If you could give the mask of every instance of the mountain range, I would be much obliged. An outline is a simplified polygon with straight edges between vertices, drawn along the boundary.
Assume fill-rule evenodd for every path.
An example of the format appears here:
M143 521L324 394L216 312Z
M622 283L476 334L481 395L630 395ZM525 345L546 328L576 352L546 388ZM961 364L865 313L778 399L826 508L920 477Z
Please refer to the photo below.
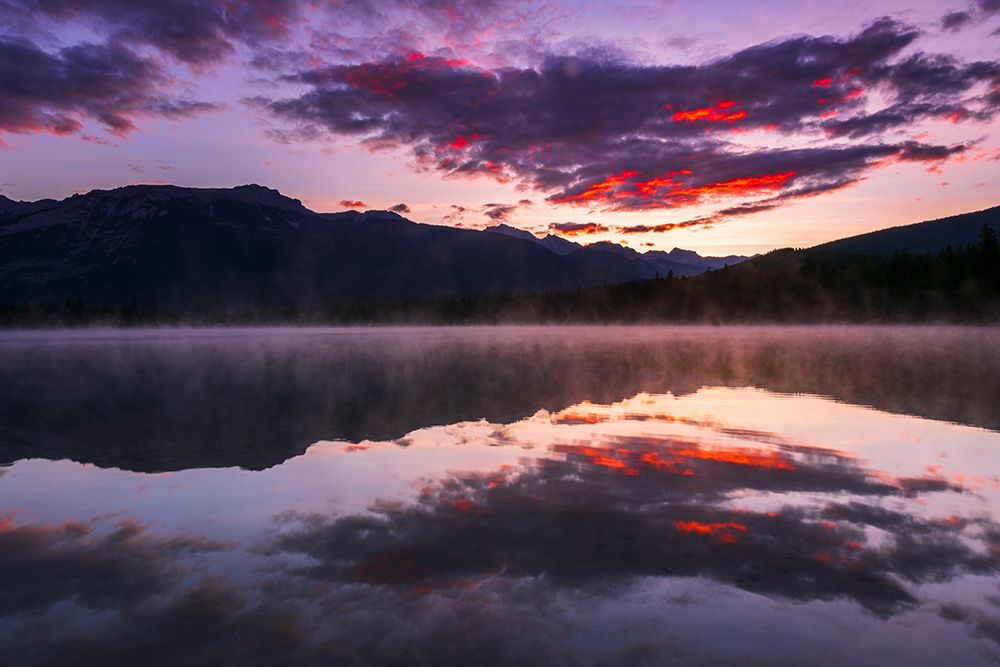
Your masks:
M487 228L483 231L501 234L534 242L560 255L566 255L585 248L594 251L599 250L616 254L638 264L647 267L664 276L671 272L678 276L698 275L708 269L715 270L747 260L748 256L734 255L722 257L704 257L693 251L676 248L668 252L662 251L648 251L641 253L631 248L609 242L601 242L590 244L585 246L552 234L539 238L530 232L501 223Z
M977 242L984 224L1000 234L1000 205L986 209L913 224L891 227L822 244L807 250L813 256L854 255L888 257L900 250L916 255L936 253L950 246L955 250Z
M114 305L132 302L151 303L168 310L238 309L259 308L272 312L299 312L333 302L561 291L668 275L689 276L747 259L739 256L715 258L684 250L639 252L607 242L583 246L552 235L540 239L525 231L502 225L479 231L416 223L389 211L317 213L275 190L254 184L226 189L201 189L154 185L135 185L109 190L97 190L58 201L17 202L0 196L0 303L76 300Z

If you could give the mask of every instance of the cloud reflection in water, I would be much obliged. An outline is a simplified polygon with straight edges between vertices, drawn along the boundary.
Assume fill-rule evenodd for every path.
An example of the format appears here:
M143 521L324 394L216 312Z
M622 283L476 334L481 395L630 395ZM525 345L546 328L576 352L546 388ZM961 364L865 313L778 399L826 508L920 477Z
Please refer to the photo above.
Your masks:
M837 663L853 659L986 664L1000 657L996 589L1000 567L999 483L989 475L997 433L841 404L822 398L718 387L677 394L639 393L615 403L581 401L522 419L463 422L414 430L398 441L325 442L266 471L189 470L162 477L63 462L23 461L9 466L0 480L0 636L10 664L355 664L495 664L729 662L802 663L810 649ZM246 524L243 535L222 530L237 521Z

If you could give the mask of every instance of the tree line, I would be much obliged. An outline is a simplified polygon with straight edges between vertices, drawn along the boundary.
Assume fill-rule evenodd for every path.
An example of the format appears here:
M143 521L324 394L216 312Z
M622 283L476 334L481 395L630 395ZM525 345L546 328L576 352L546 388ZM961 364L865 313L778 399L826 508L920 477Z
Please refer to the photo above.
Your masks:
M780 250L748 262L690 277L659 276L655 279L553 293L466 296L423 300L338 302L319 308L300 309L292 300L275 308L239 307L228 303L216 313L203 309L191 312L159 310L155 304L132 303L122 306L87 304L80 300L0 305L0 326L142 325L187 323L250 324L291 323L346 324L605 323L639 323L668 322L702 323L947 322L983 323L1000 321L1000 248L995 231L984 224L978 242L959 248L948 247L935 254L916 255L899 250L890 257L840 255L811 250Z

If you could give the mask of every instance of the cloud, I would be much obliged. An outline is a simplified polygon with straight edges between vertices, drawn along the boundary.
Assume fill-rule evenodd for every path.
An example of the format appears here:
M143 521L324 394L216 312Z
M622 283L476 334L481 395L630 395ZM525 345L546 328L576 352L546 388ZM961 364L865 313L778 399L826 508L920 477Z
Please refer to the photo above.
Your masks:
M412 212L410 207L404 203L400 203L389 207L389 211L401 214L409 214Z
M27 39L0 36L0 88L5 92L0 98L0 132L17 133L49 132L58 135L81 133L85 121L98 122L113 134L124 135L135 129L135 120L145 117L182 118L217 110L220 106L213 103L171 98L166 92L172 81L166 71L152 60L144 59L120 44L81 44L49 53Z
M590 222L585 223L565 222L563 223L550 223L548 227L550 231L557 232L566 236L575 236L599 234L609 232L610 228L604 225Z
M483 206L484 215L494 221L503 222L507 221L512 214L517 210L518 205L503 204L495 203L490 203Z
M1000 13L1000 0L975 0L966 11L959 10L953 11L944 15L941 20L942 29L949 32L956 32L988 19L995 14Z
M616 231L621 234L633 234L662 233L685 228L692 227L709 226L716 221L711 218L698 218L692 220L673 223L665 223L650 225L642 224L616 227Z
M165 94L177 75L176 62L198 75L241 57L249 67L278 70L346 59L357 61L363 53L374 54L373 44L386 44L377 52L398 53L417 37L402 38L400 26L436 25L459 46L458 34L474 38L485 28L519 10L524 3L502 3L491 0L470 0L446 4L433 0L389 0L375 4L366 0L318 3L307 0L264 0L234 3L228 0L164 0L148 3L119 0L0 0L0 119L0 133L48 132L59 135L80 133L82 121L95 120L117 135L128 134L142 117L178 119L223 108L217 103L177 98ZM290 139L292 135L275 128L270 135ZM378 35L395 31L395 39L381 39ZM347 36L361 27L362 35ZM344 34L329 30L335 24Z
M419 165L452 175L512 179L547 194L550 203L618 210L666 209L702 205L735 198L760 199L803 188L814 191L859 178L898 150L898 140L886 142L885 133L907 133L916 122L960 111L977 120L992 118L997 108L992 100L974 95L977 85L1000 83L1000 65L994 62L965 63L948 56L903 53L919 36L913 27L883 18L848 39L802 36L762 44L698 66L643 66L599 55L548 56L535 68L502 67L491 71L441 57L402 58L302 70L287 81L309 87L301 96L265 101L262 107L305 136L356 135L374 147L409 147ZM748 131L774 133L781 143L822 144L816 148L747 146L737 142ZM886 107L869 111L876 90Z
M314 2L310 0L260 0L234 3L227 0L161 0L150 4L125 0L0 0L0 28L23 34L52 34L54 28L81 27L115 43L138 49L154 49L170 59L201 70L229 60L245 52L252 67L281 69L321 59L359 60L360 54L378 51L398 53L422 41L418 35L424 29L453 47L476 42L531 3L493 0L462 0L444 3L439 0L349 0L341 2Z
M470 209L464 206L452 204L450 207L450 212L442 217L442 222L448 224L453 224L457 223L464 218L465 215L470 212Z
M215 64L233 54L238 44L257 44L270 42L287 35L291 24L301 19L305 3L294 0L266 0L250 3L227 3L220 0L164 0L154 3L136 3L123 0L93 0L83 3L66 0L5 0L0 5L8 24L15 24L22 30L45 29L44 20L55 24L85 25L117 44L135 47L153 47L180 62L195 65Z
M344 199L339 202L339 206L350 209L357 209L366 208L367 204L363 201L359 200L354 200Z
M954 32L958 31L969 25L973 21L973 17L969 12L963 11L954 11L943 16L941 21L943 30Z

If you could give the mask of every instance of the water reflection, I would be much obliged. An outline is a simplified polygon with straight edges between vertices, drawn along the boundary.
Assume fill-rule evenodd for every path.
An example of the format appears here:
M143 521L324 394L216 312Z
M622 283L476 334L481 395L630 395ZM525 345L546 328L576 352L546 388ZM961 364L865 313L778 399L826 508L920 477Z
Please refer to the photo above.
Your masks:
M724 366L758 378L764 356L732 356L732 350L776 350L775 341L732 343L727 362L681 361L661 337L642 331L624 348L602 353L594 337L577 346L555 342L553 331L485 345L495 360L537 344L532 386L517 390L514 376L494 387L489 374L468 381L486 393L476 400L455 388L410 384L430 408L411 396L400 420L380 430L367 424L389 408L362 383L361 437L322 441L266 470L188 469L159 448L215 420L205 406L192 406L194 425L182 426L165 417L184 406L143 404L163 437L146 444L76 449L84 462L24 459L0 470L0 636L9 664L527 664L802 663L991 664L1000 660L1000 479L996 465L1000 435L982 428L873 409L827 398L710 380ZM293 351L316 347L315 337L293 344L269 342L250 337L245 355L254 360L238 374L254 395L281 390L313 407L351 390L307 370L286 375ZM379 367L390 398L397 396L385 369L409 367L409 383L434 377L469 351L447 338L414 343L420 362L388 343L383 351L399 356L382 366L363 356L352 381ZM925 340L906 330L913 354L935 369L912 369L912 382L873 401L904 413L917 410L931 376L943 376L946 353L972 333ZM105 350L116 383L138 358L166 359L144 340L122 357ZM148 474L93 465L106 456L138 468L171 460L177 471ZM347 408L329 407L305 429L347 428ZM589 371L557 372L561 354L594 355ZM68 402L78 389L62 387L50 406L63 406L67 425L82 414ZM261 435L246 461L280 457L290 442L266 452ZM971 424L990 423L983 406L950 411ZM283 369L265 377L289 386L269 390L249 369ZM231 442L209 455L226 461L246 455ZM206 341L199 341L189 371L206 359ZM881 366L890 378L904 372L899 358ZM38 377L22 386L55 376L47 358ZM938 388L958 391L960 380L939 379ZM877 344L852 330L855 348ZM989 332L977 332L978 345L991 350ZM861 386L842 369L841 387ZM341 340L335 358L350 366ZM50 446L64 423L55 419ZM813 345L837 347L821 335Z
M0 462L32 457L63 458L138 471L156 471L235 466L259 470L276 465L321 439L393 439L421 427L481 418L505 422L530 415L540 408L555 410L586 400L606 404L640 392L684 394L705 386L755 386L780 392L819 394L880 409L1000 429L995 397L1000 396L1000 338L994 330L969 328L701 328L615 328L531 327L502 329L216 330L33 333L0 331Z
M1000 564L1000 527L988 518L922 517L915 512L892 511L876 503L905 498L919 503L930 493L965 494L965 489L938 476L896 477L870 468L849 453L809 445L771 444L781 439L775 434L736 430L742 446L721 446L689 438L644 436L596 436L545 445L545 454L516 466L504 465L494 471L450 474L423 487L414 503L377 504L365 515L296 514L283 516L284 529L272 545L279 551L308 555L311 563L295 572L318 580L403 586L422 591L466 585L490 576L541 577L551 585L602 589L651 576L708 577L749 591L796 600L852 599L882 617L917 601L907 584L950 580L965 574L993 575ZM552 417L552 425L632 422L691 423L668 415L603 412L600 420L577 407ZM767 494L776 510L756 511L742 507L733 495L750 491ZM869 538L870 527L881 533Z

